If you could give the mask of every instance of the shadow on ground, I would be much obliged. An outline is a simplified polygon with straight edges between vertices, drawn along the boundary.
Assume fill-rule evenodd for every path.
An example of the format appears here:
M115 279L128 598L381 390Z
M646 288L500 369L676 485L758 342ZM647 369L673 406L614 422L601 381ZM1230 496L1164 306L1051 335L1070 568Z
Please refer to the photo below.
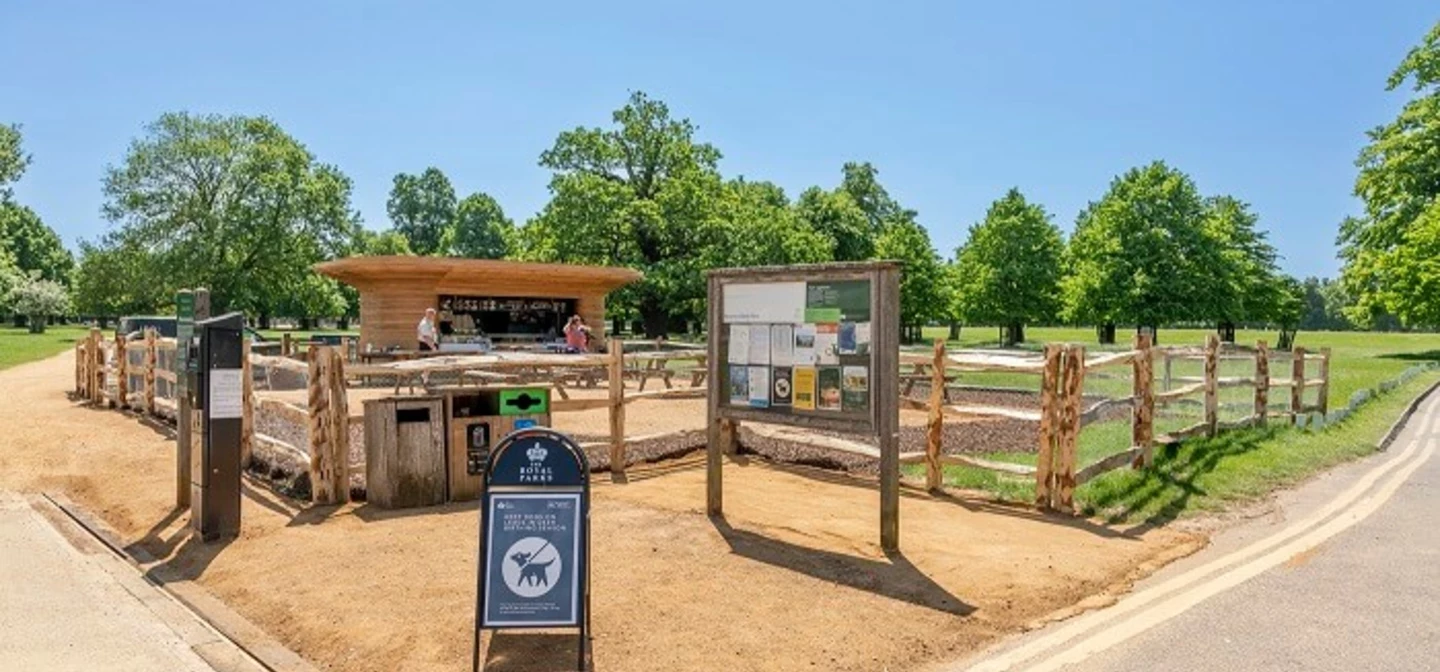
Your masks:
M918 569L900 551L886 552L887 562L804 547L732 527L724 517L712 516L711 521L730 547L732 552L743 557L800 573L828 582L835 583L889 598L960 616L967 616L977 609L952 595Z

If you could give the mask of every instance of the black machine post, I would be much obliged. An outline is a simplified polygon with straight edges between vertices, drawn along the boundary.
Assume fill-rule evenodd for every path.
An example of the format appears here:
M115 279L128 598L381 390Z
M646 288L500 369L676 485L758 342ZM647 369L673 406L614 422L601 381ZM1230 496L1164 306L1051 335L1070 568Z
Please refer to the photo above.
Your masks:
M508 435L490 452L481 504L478 572L472 667L473 672L482 671L481 636L483 629L541 629L572 627L579 629L578 670L588 672L591 663L590 592L589 466L584 451L568 436L547 428L534 427L517 430Z
M241 502L240 482L241 470L240 460L243 406L243 365L242 360L243 314L231 313L220 317L196 322L195 330L199 338L197 365L191 374L188 391L200 425L190 428L201 435L197 445L197 454L191 456L191 524L194 531L206 542L239 535Z

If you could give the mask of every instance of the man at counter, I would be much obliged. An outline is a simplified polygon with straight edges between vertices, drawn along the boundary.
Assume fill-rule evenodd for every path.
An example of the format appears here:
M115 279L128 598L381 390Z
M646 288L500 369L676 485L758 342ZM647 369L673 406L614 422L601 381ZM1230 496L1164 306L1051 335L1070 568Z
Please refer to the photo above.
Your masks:
M435 322L436 310L428 307L417 327L418 350L424 352L438 350L438 333Z

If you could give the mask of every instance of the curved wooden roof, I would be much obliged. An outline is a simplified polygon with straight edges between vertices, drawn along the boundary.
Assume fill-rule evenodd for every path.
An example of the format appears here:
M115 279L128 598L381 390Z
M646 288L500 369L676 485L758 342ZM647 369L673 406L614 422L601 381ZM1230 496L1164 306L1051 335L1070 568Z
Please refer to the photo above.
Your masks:
M482 286L490 284L512 284L518 281L591 288L607 292L642 278L643 274L628 268L423 256L356 256L315 264L314 269L318 272L361 289L378 284L409 280L434 282L448 286Z

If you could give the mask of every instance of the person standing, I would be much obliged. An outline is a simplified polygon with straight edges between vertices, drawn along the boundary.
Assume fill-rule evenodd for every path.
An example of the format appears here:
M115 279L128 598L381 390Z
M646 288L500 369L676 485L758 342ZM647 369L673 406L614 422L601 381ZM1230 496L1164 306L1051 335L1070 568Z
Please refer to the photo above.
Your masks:
M427 308L424 315L418 325L417 330L418 350L424 352L438 350L438 332L435 324L436 310L432 308Z

